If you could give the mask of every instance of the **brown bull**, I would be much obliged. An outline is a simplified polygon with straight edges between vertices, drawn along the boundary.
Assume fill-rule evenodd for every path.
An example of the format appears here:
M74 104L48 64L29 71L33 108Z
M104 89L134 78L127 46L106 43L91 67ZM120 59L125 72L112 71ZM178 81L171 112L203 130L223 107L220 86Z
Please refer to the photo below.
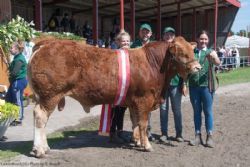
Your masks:
M86 112L89 112L91 107L95 105L113 103L115 98L118 87L118 65L116 52L114 50L99 48L66 40L55 40L49 41L47 40L37 43L34 49L34 53L29 63L28 70L28 74L29 82L37 99L37 103L34 109L34 122L35 124L33 149L31 153L37 157L45 155L49 150L45 131L45 127L49 117L58 104L60 111L64 106L64 97L69 96L80 102ZM158 107L161 91L164 91L166 83L170 79L168 75L173 75L177 72L185 79L189 73L199 70L200 66L194 59L192 46L181 37L177 37L173 43L157 42L150 43L141 48L128 50L130 65L130 83L125 101L125 105L129 107L132 120L135 140L147 151L151 151L152 147L147 138L146 131L148 117L148 113ZM139 133L139 139L136 134L137 129Z

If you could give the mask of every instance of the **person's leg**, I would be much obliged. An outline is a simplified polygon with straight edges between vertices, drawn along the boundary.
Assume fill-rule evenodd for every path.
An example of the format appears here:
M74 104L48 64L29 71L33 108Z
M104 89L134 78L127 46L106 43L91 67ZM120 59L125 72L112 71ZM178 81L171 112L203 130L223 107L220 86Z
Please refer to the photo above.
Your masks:
M20 112L21 111L19 120L22 121L24 117L24 113L23 100L23 95L24 89L25 89L27 85L27 81L25 77L24 79L18 80L18 82L17 86L20 91L20 108L21 106L20 110L21 108Z
M117 127L119 116L119 106L114 106L116 107L112 107L111 115L112 117L110 118L112 118L110 130L110 142L111 142L119 144L123 143L122 139L120 139L117 135Z
M164 135L168 136L168 118L169 102L169 94L167 90L165 97L166 98L164 102L164 104L163 102L160 106L160 121L161 131L162 135Z
M168 119L169 103L169 94L168 89L166 92L164 104L163 102L160 106L160 120L161 132L162 134L160 138L160 141L165 143L169 143L168 136Z
M124 107L118 106L118 110L117 115L118 115L117 119L118 117L117 122L117 129L118 131L122 131L123 129L124 116L126 108L127 107Z
M208 147L214 147L214 144L212 139L213 125L213 107L212 109L213 103L213 93L209 92L209 90L208 88L204 88L202 94L203 107L204 111L205 119L205 125L207 134L207 138L206 143Z
M201 136L201 129L202 119L201 115L202 109L201 103L200 90L202 88L198 87L189 87L190 96L190 100L194 111L194 117L195 133L195 139L191 141L190 140L190 145L195 146L193 145L198 145L202 143Z
M123 129L124 117L125 112L127 108L128 107L124 107L120 106L119 108L119 112L117 113L119 113L117 127L117 136L123 140L125 142L130 142L131 137L130 137L124 133Z
M180 142L184 141L183 140L182 133L182 121L181 104L182 94L180 90L180 87L172 87L171 90L170 95L170 99L173 113L174 117L175 128L176 132L176 139Z
M111 123L110 130L110 134L114 134L116 132L117 118L116 106L114 107L112 107L111 112Z

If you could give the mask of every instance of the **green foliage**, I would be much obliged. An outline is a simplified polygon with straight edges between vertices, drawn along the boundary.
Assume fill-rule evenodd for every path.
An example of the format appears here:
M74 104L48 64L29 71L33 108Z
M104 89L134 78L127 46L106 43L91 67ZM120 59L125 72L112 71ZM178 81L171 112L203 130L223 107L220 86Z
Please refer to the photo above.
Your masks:
M19 106L17 106L13 104L9 103L5 103L4 105L0 105L0 121L2 121L8 118L13 118L17 119L18 118L19 110Z
M231 71L223 73L219 73L218 76L220 83L221 86L226 85L238 83L250 82L250 76L249 78L250 72L250 67L247 67L243 68L239 68L233 71Z
M74 33L64 32L60 33L56 32L50 32L44 33L44 32L42 33L38 33L37 36L43 36L41 35L48 36L53 36L58 39L64 39L73 40L80 41L84 41L85 39L79 36L72 34Z
M35 25L34 24L33 22L29 23L24 20L24 19L17 15L15 19L13 18L9 23L2 25L0 25L0 44L6 54L7 55L8 55L10 47L11 47L12 43L18 40L29 40L36 35L36 31L31 27Z

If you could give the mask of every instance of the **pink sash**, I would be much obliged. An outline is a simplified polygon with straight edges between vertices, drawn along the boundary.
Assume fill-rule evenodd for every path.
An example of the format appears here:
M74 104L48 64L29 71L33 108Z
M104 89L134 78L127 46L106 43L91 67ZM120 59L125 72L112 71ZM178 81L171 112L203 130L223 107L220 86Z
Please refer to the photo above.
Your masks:
M129 51L121 49L116 51L118 55L119 75L118 73L119 84L116 96L114 103L114 106L121 105L124 103L129 85L130 81L130 66L128 52ZM112 122L111 117L111 112L112 104L103 104L102 107L100 123L98 134L101 135L108 136L110 131L110 127Z

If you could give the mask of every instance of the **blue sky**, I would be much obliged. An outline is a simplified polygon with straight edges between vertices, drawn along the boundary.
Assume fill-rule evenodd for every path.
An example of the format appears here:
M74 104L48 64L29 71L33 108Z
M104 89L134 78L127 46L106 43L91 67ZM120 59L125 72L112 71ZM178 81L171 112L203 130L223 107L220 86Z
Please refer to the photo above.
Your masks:
M250 0L240 0L241 4L241 8L239 10L237 14L234 22L232 27L232 31L236 32L240 32L238 31L244 29L246 30L246 27L249 26L250 26L250 18L249 20L250 14Z

